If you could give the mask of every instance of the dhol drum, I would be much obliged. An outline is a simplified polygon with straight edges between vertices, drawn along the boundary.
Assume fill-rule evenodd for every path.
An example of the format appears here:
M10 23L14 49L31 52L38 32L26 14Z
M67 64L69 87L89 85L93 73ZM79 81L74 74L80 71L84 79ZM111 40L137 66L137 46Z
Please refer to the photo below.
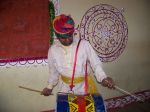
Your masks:
M56 112L106 112L106 111L103 98L102 97L100 94L92 94L82 95L66 94L62 94L58 93L57 96L57 103Z

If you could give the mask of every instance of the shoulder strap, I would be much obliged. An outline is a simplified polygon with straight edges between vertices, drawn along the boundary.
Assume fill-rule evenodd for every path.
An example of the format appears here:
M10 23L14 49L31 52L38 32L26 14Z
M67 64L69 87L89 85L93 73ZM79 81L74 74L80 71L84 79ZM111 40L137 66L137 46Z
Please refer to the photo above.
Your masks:
M87 62L86 60L85 71L85 87L84 87L86 95L88 92L88 79L87 66Z
M74 62L73 71L72 78L70 86L70 90L71 92L74 86L73 82L74 80L75 71L77 58L78 49L81 41L81 39L80 39L76 48L75 57L74 58Z

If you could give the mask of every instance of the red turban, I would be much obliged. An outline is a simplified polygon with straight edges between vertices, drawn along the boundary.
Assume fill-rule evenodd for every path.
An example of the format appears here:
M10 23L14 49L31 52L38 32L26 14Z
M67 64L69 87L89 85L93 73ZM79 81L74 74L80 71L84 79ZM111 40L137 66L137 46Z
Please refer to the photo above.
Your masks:
M74 23L73 19L69 16L67 16L63 14L60 15L55 17L55 19L53 21L53 26L55 33L59 35L60 37L60 34L63 38L63 35L70 34L72 35L74 31Z

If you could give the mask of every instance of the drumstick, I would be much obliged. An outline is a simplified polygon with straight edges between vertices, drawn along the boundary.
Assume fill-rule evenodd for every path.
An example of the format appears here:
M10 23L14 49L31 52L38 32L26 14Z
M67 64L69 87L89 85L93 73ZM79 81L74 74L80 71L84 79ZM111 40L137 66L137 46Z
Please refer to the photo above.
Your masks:
M121 92L122 93L129 95L135 98L139 101L144 102L144 100L134 95L129 92L122 89L117 86L115 86L115 89ZM138 106L140 110L141 108L142 112L149 112L149 108L148 110L147 108L143 107L137 103L137 108Z
M139 101L145 102L144 101L144 100L136 96L129 92L124 90L117 86L115 86L115 89L122 93L126 95L129 95L135 98Z
M29 88L21 86L18 87L24 89L35 92L37 92L41 94L42 94L42 91ZM53 95L52 93L51 95Z

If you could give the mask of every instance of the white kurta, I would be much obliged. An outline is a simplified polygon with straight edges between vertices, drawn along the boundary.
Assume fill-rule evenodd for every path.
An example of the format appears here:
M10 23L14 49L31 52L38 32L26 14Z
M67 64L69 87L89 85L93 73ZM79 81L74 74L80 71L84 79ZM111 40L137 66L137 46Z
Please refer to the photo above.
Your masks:
M60 74L71 78L73 69L74 59L76 49L79 39L80 38L74 38L73 43L69 46L64 46L57 40L50 48L48 54L48 62L50 75L48 83L48 88L52 89L58 82L59 81L60 81L59 86L60 91L58 92L65 92L67 93L70 89L69 85L65 83L59 78ZM91 66L93 70L97 80L100 82L105 78L107 77L105 73L102 68L102 65L97 55L92 47L87 40L82 40L80 43L79 50L78 48L77 60L76 64L75 77L84 77L85 75L85 67L86 61L87 59L90 63L90 67ZM76 84L73 90L75 94L84 94L84 82L83 82Z

